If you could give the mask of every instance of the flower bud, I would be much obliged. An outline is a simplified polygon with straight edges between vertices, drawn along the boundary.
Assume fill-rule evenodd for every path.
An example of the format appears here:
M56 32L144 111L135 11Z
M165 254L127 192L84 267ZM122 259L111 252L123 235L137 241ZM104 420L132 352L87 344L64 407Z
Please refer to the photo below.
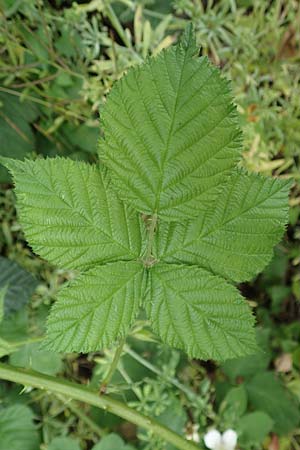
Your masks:
M221 435L219 431L215 429L213 429L209 431L204 435L204 442L207 448L211 449L212 450L219 450L221 447Z
M225 450L234 450L235 447L237 443L237 434L234 430L230 429L229 429L225 431L222 436L222 441L224 449Z

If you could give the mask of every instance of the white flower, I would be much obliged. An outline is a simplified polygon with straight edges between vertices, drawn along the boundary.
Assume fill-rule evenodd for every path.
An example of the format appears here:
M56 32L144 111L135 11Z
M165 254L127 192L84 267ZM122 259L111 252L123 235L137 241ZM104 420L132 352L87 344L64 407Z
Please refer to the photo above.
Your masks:
M234 450L236 446L237 442L237 434L234 430L230 429L229 429L225 431L222 436L222 441L224 449L225 450Z
M206 447L213 450L217 450L221 449L222 437L219 431L215 429L212 429L204 435L204 440Z
M211 450L234 450L236 446L237 442L237 434L234 430L230 429L226 430L222 435L218 430L214 429L208 431L204 436L204 441L207 448Z

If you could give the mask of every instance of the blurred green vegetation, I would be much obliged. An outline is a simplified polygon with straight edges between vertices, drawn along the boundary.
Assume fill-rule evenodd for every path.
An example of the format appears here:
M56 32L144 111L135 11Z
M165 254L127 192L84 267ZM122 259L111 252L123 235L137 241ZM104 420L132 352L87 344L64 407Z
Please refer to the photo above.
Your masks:
M127 69L175 42L189 21L194 24L201 53L207 55L231 81L244 134L244 157L241 163L250 170L281 177L293 177L294 183L290 200L290 222L284 239L276 250L274 259L264 273L251 283L240 286L256 312L258 340L263 351L256 355L227 362L221 367L211 362L188 361L182 353L163 347L150 332L143 318L138 322L126 344L122 358L108 391L126 401L135 408L158 419L178 432L200 440L199 447L204 448L203 435L211 425L223 431L231 427L239 432L239 449L300 450L300 131L300 5L298 0L114 0L77 1L0 0L0 121L1 155L17 158L61 155L93 162L97 160L96 149L101 126L101 108L112 85ZM0 247L2 257L0 261L0 356L12 364L98 386L107 373L115 351L105 349L95 354L62 356L43 351L38 344L44 332L45 319L59 286L75 274L56 269L32 254L25 242L17 217L10 179L4 168L0 168ZM0 450L92 449L97 450L172 450L171 446L109 414L46 392L26 389L19 396L19 387L0 383Z

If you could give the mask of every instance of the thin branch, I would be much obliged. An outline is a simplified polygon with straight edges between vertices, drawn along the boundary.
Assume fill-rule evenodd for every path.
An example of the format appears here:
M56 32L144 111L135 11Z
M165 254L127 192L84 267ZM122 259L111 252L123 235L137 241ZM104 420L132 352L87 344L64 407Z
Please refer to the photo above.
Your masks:
M127 346L124 349L126 353L142 365L157 375L183 392L190 400L194 400L197 398L197 394L190 389L185 386L181 383L176 378L169 376L165 374L155 366L145 359L138 354Z
M152 418L148 417L129 407L123 403L106 395L99 396L97 392L93 391L88 388L75 383L27 370L16 368L12 366L0 363L0 379L10 381L24 385L46 390L57 394L61 394L75 400L81 401L92 405L107 411L152 432L154 434L172 444L180 450L199 450L199 447L195 444L186 440L175 432L161 424Z
M115 352L112 363L110 366L108 373L104 379L103 380L100 387L100 395L106 393L107 386L108 386L112 378L112 377L116 370L122 354L126 339L122 338Z
M60 394L56 394L56 397L64 404L65 408L69 409L73 414L74 414L83 422L96 434L101 437L105 436L107 433L101 428L89 417L82 411L82 409L76 406L73 401L66 397Z

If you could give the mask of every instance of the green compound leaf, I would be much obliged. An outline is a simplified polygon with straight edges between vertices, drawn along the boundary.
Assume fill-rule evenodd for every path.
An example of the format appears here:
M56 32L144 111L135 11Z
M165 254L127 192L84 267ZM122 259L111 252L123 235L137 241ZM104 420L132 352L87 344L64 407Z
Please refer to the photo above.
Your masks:
M140 305L143 282L143 268L141 264L133 261L112 263L102 266L97 266L89 270L70 283L61 290L49 316L47 325L48 331L45 346L54 351L70 352L79 350L83 352L95 351L109 346L119 337L126 335L137 314Z
M16 184L17 204L21 223L27 239L35 252L52 263L65 268L76 269L86 269L103 262L123 259L127 260L137 257L140 252L140 230L139 219L136 213L119 201L109 187L109 181L105 170L101 170L98 166L73 161L69 159L57 158L24 162L2 158L2 160L12 173Z
M221 276L237 282L249 280L262 270L270 261L273 255L273 247L281 238L287 221L288 207L288 195L291 182L272 178L267 178L254 174L248 174L243 170L237 170L223 187L215 202L207 210L205 214L201 214L194 220L182 223L160 223L157 236L157 258L167 262L195 264Z
M181 43L161 52L157 57L148 59L146 63L132 69L119 81L112 88L101 116L105 138L100 142L99 157L110 170L113 182L121 198L143 213L150 214L156 213L162 218L169 220L197 216L214 198L217 185L223 181L225 176L236 163L241 151L240 138L240 131L237 125L236 111L233 105L228 81L222 78L217 68L211 65L206 57L198 58L194 56L197 51L192 33L186 32Z
M254 319L247 304L234 287L221 278L212 274L205 270L194 266L160 264L149 270L148 287L148 297L145 304L153 328L159 335L163 341L170 345L183 349L192 357L221 360L251 353L257 349L254 332Z
M154 329L166 343L185 350L192 357L222 360L251 354L256 351L254 320L249 307L231 283L250 279L264 268L272 256L272 249L282 236L287 219L287 199L290 182L249 174L235 167L241 153L240 132L228 84L206 58L198 58L192 29L188 28L179 44L162 52L142 65L129 70L128 74L115 84L101 113L105 131L99 150L101 165L90 165L61 158L22 162L0 158L13 174L16 185L18 211L26 237L36 253L62 267L79 270L81 275L62 289L49 317L46 347L54 351L93 351L112 345L117 338L128 334L142 301Z

